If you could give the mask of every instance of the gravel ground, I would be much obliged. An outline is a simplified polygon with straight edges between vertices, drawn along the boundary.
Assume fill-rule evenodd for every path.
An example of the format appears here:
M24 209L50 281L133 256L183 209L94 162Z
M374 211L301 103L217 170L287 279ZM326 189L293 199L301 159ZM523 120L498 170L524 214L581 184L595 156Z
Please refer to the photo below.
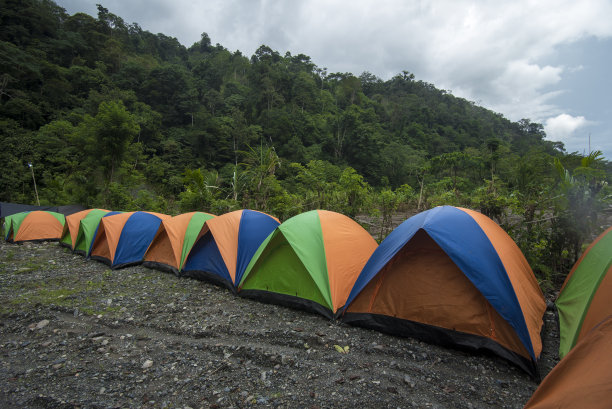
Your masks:
M331 322L321 316L235 297L228 290L203 282L182 278L140 266L114 271L95 261L88 261L55 243L30 243L15 245L1 242L0 250L0 408L233 408L256 407L310 408L521 408L538 385L526 373L496 356L467 353ZM547 374L557 361L558 333L555 314L548 310L545 316L544 350L541 362L542 375ZM340 353L335 346L349 347L347 353Z

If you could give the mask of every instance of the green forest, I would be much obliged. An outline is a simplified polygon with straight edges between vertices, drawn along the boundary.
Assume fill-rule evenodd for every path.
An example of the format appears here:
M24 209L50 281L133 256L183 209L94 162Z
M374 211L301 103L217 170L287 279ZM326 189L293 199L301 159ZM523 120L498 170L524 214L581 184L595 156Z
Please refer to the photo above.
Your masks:
M360 220L379 241L394 228L392 215L405 217L443 203L478 210L497 221L517 242L544 288L557 287L587 244L601 231L612 202L610 185L612 166L599 151L584 153L566 152L562 143L547 141L543 126L526 118L516 122L418 79L406 70L385 81L370 73L332 73L316 65L306 54L280 53L262 44L251 57L227 50L202 33L201 40L188 47L163 34L153 34L98 5L98 15L70 14L50 0L0 0L0 121L2 176L0 180L0 201L36 204L35 183L40 204L78 204L117 210L145 210L174 214L196 210L219 214L244 207L264 211L282 220L312 209L328 209Z

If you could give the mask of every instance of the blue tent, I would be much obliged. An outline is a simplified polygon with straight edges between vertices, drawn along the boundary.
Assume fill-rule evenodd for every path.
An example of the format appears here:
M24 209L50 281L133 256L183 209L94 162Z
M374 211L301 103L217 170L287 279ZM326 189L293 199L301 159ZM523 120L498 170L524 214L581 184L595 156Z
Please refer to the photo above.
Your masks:
M206 221L195 244L186 259L182 275L212 281L225 286L235 292L245 270L260 245L279 224L277 219L267 214L251 210L244 209L228 213Z
M536 364L541 351L540 333L545 302L535 276L517 245L497 224L487 217L475 211L449 206L442 206L415 215L396 228L375 251L357 279L344 308L344 321L402 335L413 336L432 342L474 349L488 349L514 362L530 373L536 375Z
M141 263L148 247L155 235L163 219L171 217L163 214L139 211L107 215L101 218L90 252L91 258L105 262L115 269Z

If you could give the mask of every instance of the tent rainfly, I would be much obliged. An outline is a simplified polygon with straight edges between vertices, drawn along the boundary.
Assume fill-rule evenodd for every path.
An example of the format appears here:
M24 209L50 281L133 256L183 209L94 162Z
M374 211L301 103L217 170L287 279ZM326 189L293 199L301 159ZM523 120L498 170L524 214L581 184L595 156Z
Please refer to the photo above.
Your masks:
M186 259L181 275L213 282L226 287L235 293L237 285L240 281L247 266L258 247L279 224L277 219L265 213L251 210L243 209L224 214L213 218L206 221L201 230L195 243Z
M560 332L560 343L559 354L562 359L579 340L604 318L612 314L612 245L612 226L594 240L576 263L566 278L556 302L557 309L559 314Z
M531 269L517 245L494 221L476 211L448 206L442 206L415 215L396 228L378 247L359 276L349 296L342 320L348 323L376 329L397 335L414 337L429 342L471 350L489 350L521 367L533 376L538 377L537 364L542 348L540 333L545 306L544 298Z
M281 224L262 244L246 269L239 288L239 295L266 302L279 304L320 313L329 318L333 318L337 312L345 303L351 289L361 270L377 245L369 233L353 220L339 213L321 210L313 210L293 217Z

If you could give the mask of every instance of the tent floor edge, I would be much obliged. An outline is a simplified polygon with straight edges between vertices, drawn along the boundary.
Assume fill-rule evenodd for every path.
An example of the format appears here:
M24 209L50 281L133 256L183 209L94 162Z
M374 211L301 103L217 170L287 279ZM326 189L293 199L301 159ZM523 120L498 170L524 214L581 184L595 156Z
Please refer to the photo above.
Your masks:
M60 239L59 244L62 248L63 247L67 248L71 250L73 250L72 245L71 245L67 243L63 242Z
M189 278L210 283L217 286L225 288L229 290L235 295L237 295L237 291L233 283L228 280L221 277L217 274L201 270L190 270L186 271L184 270L178 273L179 277Z
M332 311L318 303L300 297L263 290L257 290L250 289L246 290L239 290L238 295L242 297L251 299L268 304L273 304L322 315L330 320L334 320L334 315Z
M12 241L10 242L17 244L26 243L34 243L53 242L59 242L60 239L58 238L38 238L40 239L22 240Z
M111 262L108 258L100 256L90 255L88 259L95 260L103 263L109 266L111 266Z
M481 353L488 353L502 358L525 371L536 381L540 381L540 375L537 363L518 354L502 346L490 338L443 328L408 320L378 314L364 313L346 313L341 317L340 321L347 324L375 330L392 335L413 338L429 343L455 349Z
M139 261L132 261L118 264L114 265L111 265L111 269L115 270L120 269L126 268L128 267L142 265L142 260L137 260Z
M143 261L142 264L143 266L148 268L153 269L167 273L174 274L174 275L179 276L179 274L178 270L174 267L164 263L152 261Z

